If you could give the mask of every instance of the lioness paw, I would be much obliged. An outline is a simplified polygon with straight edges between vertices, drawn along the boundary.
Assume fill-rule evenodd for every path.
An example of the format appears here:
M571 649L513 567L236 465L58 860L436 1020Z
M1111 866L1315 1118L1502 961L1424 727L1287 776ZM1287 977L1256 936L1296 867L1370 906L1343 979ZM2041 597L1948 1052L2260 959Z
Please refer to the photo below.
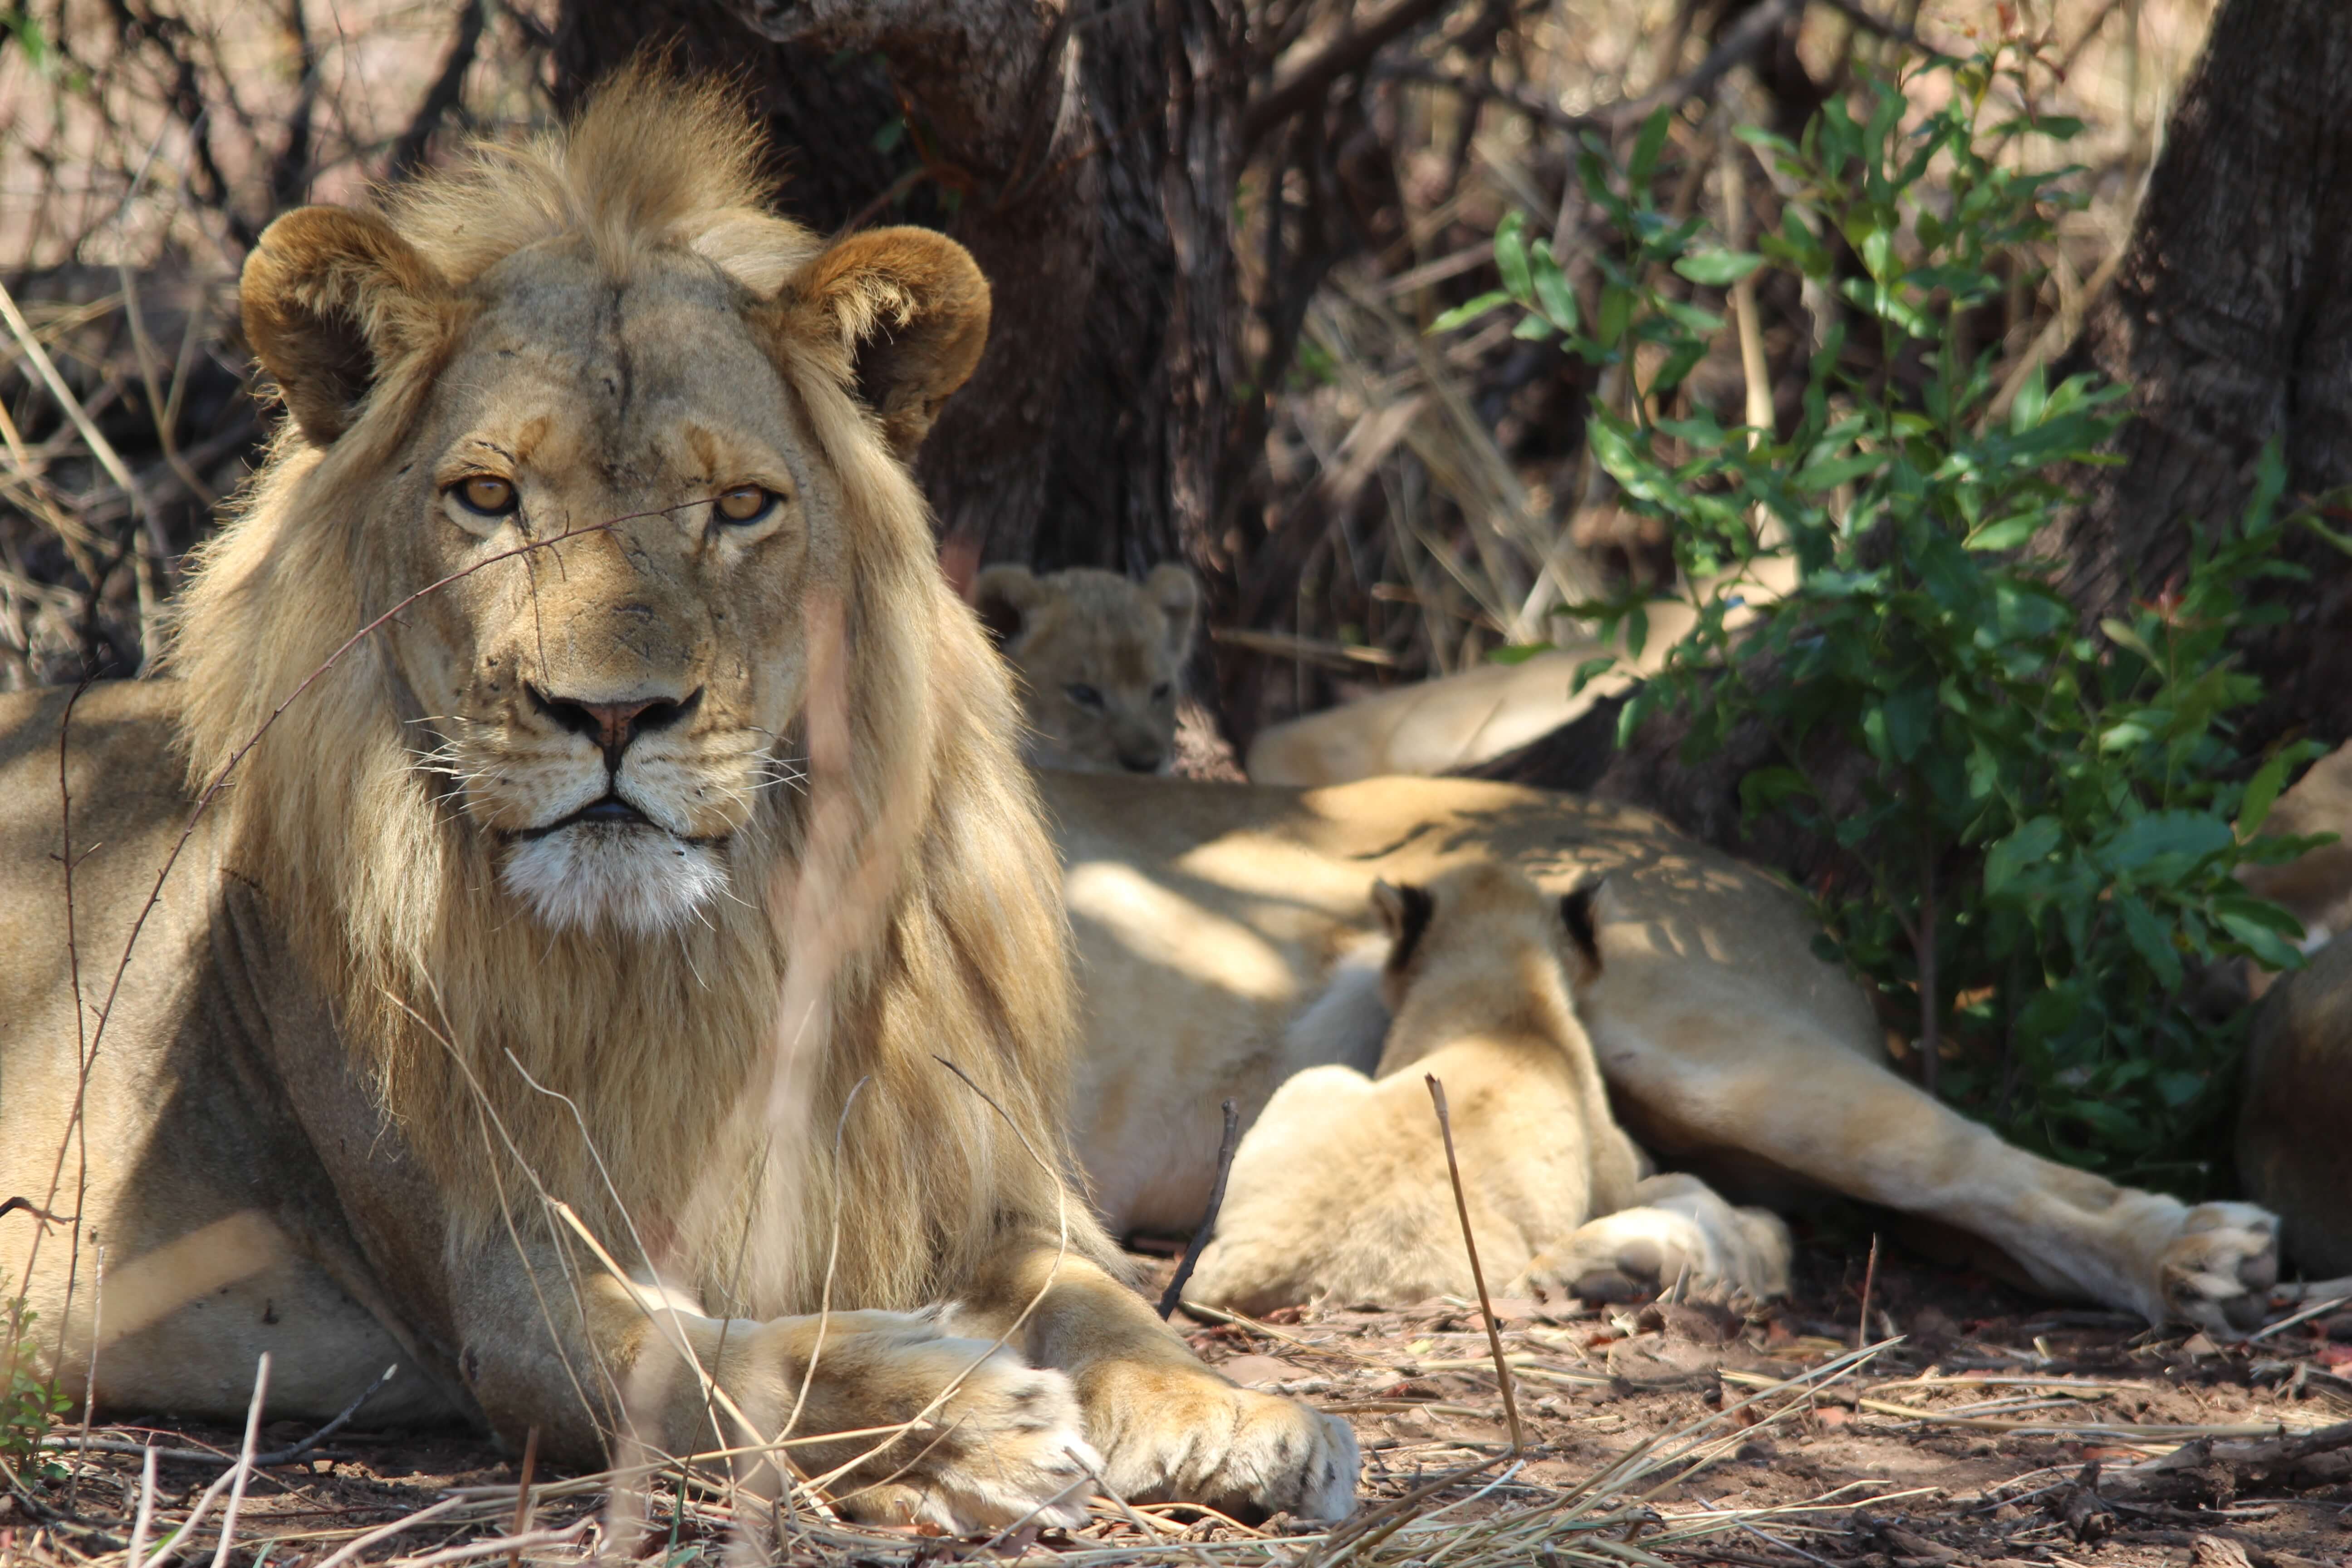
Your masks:
M2259 1325L2263 1314L2267 1293L2277 1279L2276 1218L2255 1205L2235 1202L2206 1204L2184 1212L2178 1235L2163 1247L2158 1265L2159 1295L2168 1318L2232 1339Z
M1352 1511L1360 1458L1354 1434L1343 1419L1318 1412L1295 1399L1244 1389L1205 1367L1126 1365L1104 1369L1087 1388L1091 1434L1105 1457L1104 1482L1129 1501L1194 1501L1244 1519L1286 1512L1307 1520L1337 1520Z

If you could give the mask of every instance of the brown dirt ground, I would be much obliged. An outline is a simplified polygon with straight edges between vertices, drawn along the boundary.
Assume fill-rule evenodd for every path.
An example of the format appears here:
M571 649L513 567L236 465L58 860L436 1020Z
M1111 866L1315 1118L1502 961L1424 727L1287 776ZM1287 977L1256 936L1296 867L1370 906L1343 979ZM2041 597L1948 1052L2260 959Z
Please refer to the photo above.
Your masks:
M1297 1394L1349 1415L1364 1447L1363 1497L1370 1509L1482 1458L1498 1462L1417 1504L1465 1525L1562 1495L1647 1440L1722 1414L1750 1433L1697 1471L1640 1482L1667 1539L1596 1556L1575 1540L1505 1557L1465 1552L1453 1561L1717 1563L1754 1568L1948 1568L1954 1564L2049 1563L2056 1568L2352 1568L2352 1436L2298 1461L2249 1465L2191 1446L2158 1482L2116 1473L2175 1451L2190 1428L2240 1428L2221 1442L2352 1423L2352 1312L2286 1327L2252 1344L2217 1345L2202 1335L2148 1331L2119 1314L2053 1308L1980 1278L1934 1268L1888 1248L1871 1285L1875 1337L1904 1336L1855 1372L1804 1398L1759 1402L1786 1412L1759 1426L1742 1399L1853 1348L1865 1259L1817 1246L1803 1250L1793 1296L1746 1316L1705 1304L1605 1308L1496 1301L1529 1449L1512 1464L1496 1373L1475 1307L1442 1300L1406 1311L1313 1310L1263 1323L1191 1321L1187 1338L1203 1356L1245 1384ZM445 1500L453 1488L514 1486L517 1466L476 1439L351 1432L256 1481L243 1509L236 1563L315 1564L361 1532ZM1156 1561L1211 1563L1189 1542L1265 1541L1256 1562L1332 1555L1281 1518L1254 1531L1172 1508L1149 1510L1163 1538L1149 1546L1139 1521L1105 1509L1092 1529L980 1545L876 1531L803 1539L786 1556L796 1563L930 1562L1081 1552L1096 1563L1124 1543ZM92 1454L68 1510L67 1481L29 1481L0 1497L0 1567L121 1557L139 1486L136 1456ZM724 1504L706 1499L679 1512L666 1485L656 1489L638 1556L675 1568L722 1550ZM363 1554L373 1562L443 1551L509 1528L512 1491L421 1523ZM220 1467L172 1460L161 1466L160 1511L180 1519ZM105 1436L235 1452L234 1430L108 1426ZM1423 1534L1360 1546L1356 1562L1428 1562L1442 1537ZM1674 1542L1671 1526L1723 1509L1741 1511L1739 1527L1702 1542ZM541 1500L536 1529L589 1521L594 1491ZM562 1544L530 1553L537 1562L577 1561L580 1549ZM289 1424L266 1429L265 1445L305 1436ZM213 1552L209 1526L192 1548L196 1562Z

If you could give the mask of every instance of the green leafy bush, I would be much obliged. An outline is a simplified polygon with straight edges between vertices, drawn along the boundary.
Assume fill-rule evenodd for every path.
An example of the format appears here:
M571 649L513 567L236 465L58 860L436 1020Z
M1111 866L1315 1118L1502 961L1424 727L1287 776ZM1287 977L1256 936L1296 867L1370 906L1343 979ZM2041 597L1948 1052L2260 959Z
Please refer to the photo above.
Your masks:
M2130 617L2085 628L2030 544L2073 499L2063 475L2105 458L2118 391L2076 376L2053 388L2033 374L2000 406L1997 347L1969 350L1967 315L1999 297L2066 204L2063 171L2021 174L2006 151L2025 130L2064 140L2072 123L1996 120L1992 88L2023 61L2006 48L1966 61L1937 60L1943 106L1921 112L1893 82L1868 87L1862 119L1834 100L1795 142L1753 130L1739 132L1780 174L1784 216L1750 253L1731 251L1657 209L1650 194L1668 121L1653 119L1622 169L1590 138L1578 173L1614 232L1588 259L1599 288L1588 312L1557 258L1513 219L1496 237L1504 289L1450 313L1441 329L1507 306L1523 312L1517 330L1617 371L1622 401L1596 400L1588 438L1627 507L1666 520L1700 623L1623 713L1621 735L1667 706L1687 716L1690 761L1718 752L1738 726L1763 725L1779 759L1742 781L1748 813L1783 812L1845 850L1847 870L1814 890L1826 944L1876 992L1890 1023L1923 1049L1937 1088L2021 1142L2069 1161L2190 1191L2208 1184L2200 1152L2221 1117L2242 1024L2198 1018L2186 1000L2203 964L2241 956L2293 968L2300 929L2284 910L2246 894L2232 868L2282 860L2316 841L2253 837L2283 784L2320 748L2299 743L2251 758L2234 742L2231 718L2260 694L2229 651L2230 634L2281 613L2256 605L2262 581L2299 574L2277 560L2283 471L2273 454L2242 524L2196 541L2190 566ZM1726 327L1700 300L1760 268L1792 273L1839 307L1820 331L1801 411L1785 434L1729 426L1675 395ZM1703 584L1763 553L1793 554L1797 589L1777 604L1746 605ZM1640 651L1645 612L1631 600L1573 607Z
M36 1373L37 1352L31 1330L37 1316L21 1298L0 1300L0 1459L19 1475L64 1475L61 1468L42 1458L40 1444L56 1418L71 1402L52 1382L44 1380Z

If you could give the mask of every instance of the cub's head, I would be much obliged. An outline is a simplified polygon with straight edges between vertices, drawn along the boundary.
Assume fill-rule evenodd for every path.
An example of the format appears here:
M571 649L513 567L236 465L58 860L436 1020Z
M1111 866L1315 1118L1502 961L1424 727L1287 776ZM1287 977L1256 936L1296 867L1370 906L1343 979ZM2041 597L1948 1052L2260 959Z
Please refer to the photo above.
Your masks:
M720 895L757 903L764 883L744 875L792 832L782 816L809 751L804 709L814 684L840 683L856 755L878 776L932 769L944 731L1006 722L1001 679L983 671L973 718L938 718L927 684L987 662L984 647L937 578L925 512L902 464L980 356L991 314L988 286L962 247L928 230L883 228L831 245L764 210L757 145L744 118L719 97L625 79L563 135L527 148L479 149L469 163L392 195L383 211L305 207L272 223L244 268L240 300L248 339L292 416L273 462L200 574L175 655L192 689L197 768L214 765L353 629L383 621L273 738L285 765L240 789L300 795L303 769L419 781L436 820L454 825L492 877L545 927L662 932L707 914ZM353 808L391 811L389 794Z
M1466 979L1491 991L1497 980L1507 984L1523 954L1557 960L1571 983L1586 982L1601 971L1593 907L1603 885L1595 880L1555 899L1514 868L1482 859L1451 869L1423 885L1375 883L1372 906L1390 945L1380 983L1382 998L1391 1012L1401 1011L1408 995L1427 978Z
M1199 612L1199 587L1188 568L1171 563L1154 569L1140 585L1110 572L1077 567L1041 577L1018 565L997 566L982 573L971 588L974 604L1019 679L1030 728L1030 756L1036 765L1080 770L1165 773L1173 762L1181 668L1192 645Z

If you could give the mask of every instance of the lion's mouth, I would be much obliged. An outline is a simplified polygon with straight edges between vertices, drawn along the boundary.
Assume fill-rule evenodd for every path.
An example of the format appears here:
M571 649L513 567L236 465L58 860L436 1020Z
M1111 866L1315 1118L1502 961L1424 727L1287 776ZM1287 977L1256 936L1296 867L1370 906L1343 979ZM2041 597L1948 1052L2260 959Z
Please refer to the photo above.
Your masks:
M541 826L521 830L516 837L525 841L539 839L573 826L635 826L658 827L645 813L615 793L609 793L568 816Z

